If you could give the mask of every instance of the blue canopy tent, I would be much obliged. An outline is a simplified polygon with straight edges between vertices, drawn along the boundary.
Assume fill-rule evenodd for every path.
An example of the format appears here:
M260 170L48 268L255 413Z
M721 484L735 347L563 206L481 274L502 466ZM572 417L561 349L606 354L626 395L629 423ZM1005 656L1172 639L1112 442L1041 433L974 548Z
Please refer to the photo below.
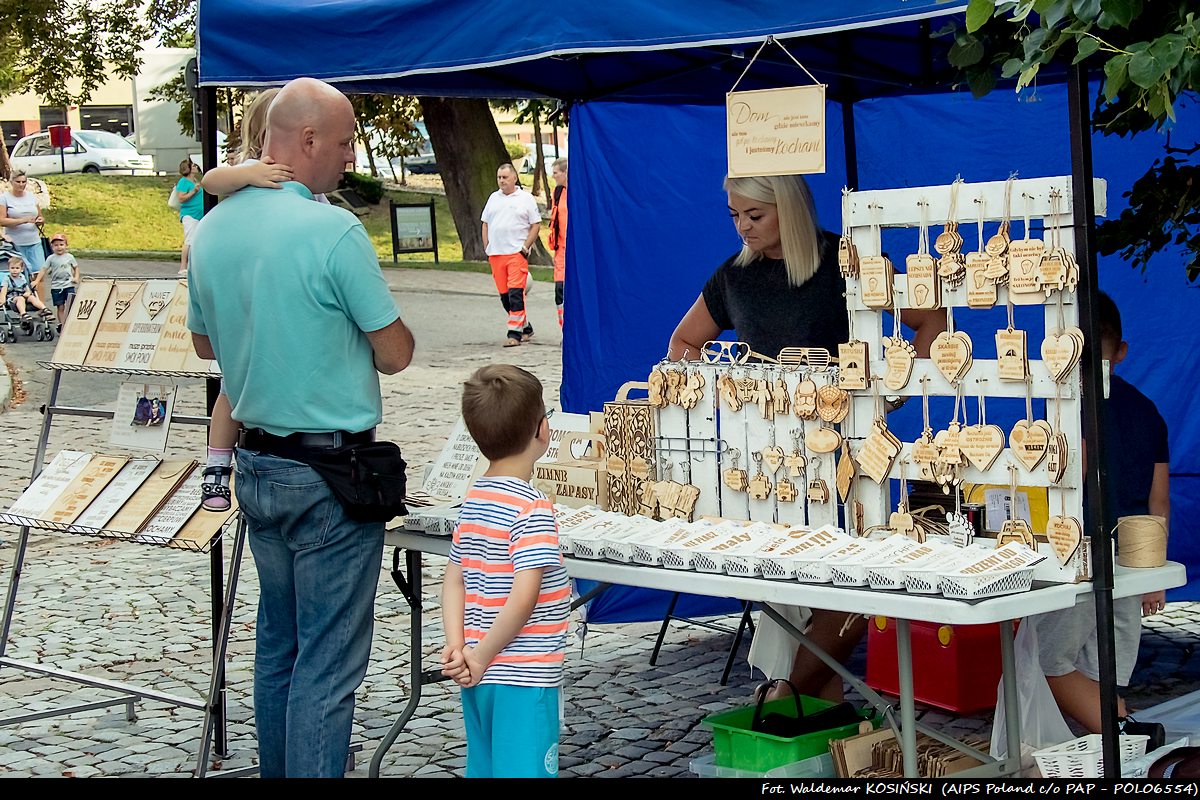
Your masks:
M1043 86L1019 99L1003 88L983 100L946 90L954 72L943 59L947 43L930 38L939 17L963 12L965 3L912 0L861 0L851 5L812 0L691 0L686 3L564 0L531 19L513 17L512 7L468 0L199 0L199 64L201 87L273 85L304 74L328 80L348 91L467 97L553 97L571 104L572 191L562 401L568 411L592 410L663 356L670 331L712 270L738 243L726 220L719 182L724 171L723 98L760 42L773 35L830 89L829 173L811 178L822 223L836 229L841 186L867 189L949 182L958 172L971 181L1002 179L1015 169L1027 177L1073 172L1080 202L1076 207L1085 337L1096 341L1090 289L1097 285L1090 194L1091 172L1108 179L1109 214L1120 211L1122 194L1161 151L1162 138L1151 134L1119 141L1086 136L1091 99L1080 68L1056 75L1045 69ZM1190 565L1200 563L1200 544L1192 541L1200 498L1200 416L1194 415L1195 393L1171 391L1180 384L1200 379L1200 364L1186 357L1200 344L1200 329L1187 322L1194 299L1175 254L1163 253L1151 281L1112 258L1101 262L1099 283L1122 305L1132 356L1124 373L1158 403L1171 428L1174 518L1171 556ZM791 60L768 48L739 87L747 90L805 82ZM1111 563L1105 554L1108 534L1097 530L1096 603L1101 616L1111 611ZM1083 365L1090 398L1088 452L1098 452L1098 354ZM1111 627L1101 638L1103 684L1113 692ZM1180 131L1200 133L1193 105L1180 111ZM207 119L215 118L213 91L201 91ZM1116 765L1116 738L1108 737L1105 763ZM1105 709L1106 731L1115 730L1115 700ZM1091 494L1092 518L1100 518L1100 493ZM884 244L901 253L907 244L894 238Z

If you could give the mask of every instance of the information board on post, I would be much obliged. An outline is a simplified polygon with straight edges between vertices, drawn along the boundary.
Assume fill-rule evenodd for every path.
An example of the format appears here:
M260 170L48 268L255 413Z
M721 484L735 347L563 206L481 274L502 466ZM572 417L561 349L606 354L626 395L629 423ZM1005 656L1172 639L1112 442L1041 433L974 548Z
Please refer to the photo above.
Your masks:
M437 244L436 219L433 199L427 203L418 204L390 203L390 212L393 246L393 263L398 262L397 256L402 253L433 252L435 264L439 262Z

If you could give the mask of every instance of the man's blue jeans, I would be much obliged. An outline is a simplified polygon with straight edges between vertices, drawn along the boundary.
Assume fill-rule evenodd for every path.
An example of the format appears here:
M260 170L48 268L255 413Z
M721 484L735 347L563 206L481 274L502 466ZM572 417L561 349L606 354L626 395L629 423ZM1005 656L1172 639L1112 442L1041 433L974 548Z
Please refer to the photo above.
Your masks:
M374 602L381 569L384 524L351 521L323 479L312 468L295 461L252 451L237 449L235 491L246 521L260 585L254 673L254 702L261 777L342 777L348 753L356 690L365 675L371 647Z

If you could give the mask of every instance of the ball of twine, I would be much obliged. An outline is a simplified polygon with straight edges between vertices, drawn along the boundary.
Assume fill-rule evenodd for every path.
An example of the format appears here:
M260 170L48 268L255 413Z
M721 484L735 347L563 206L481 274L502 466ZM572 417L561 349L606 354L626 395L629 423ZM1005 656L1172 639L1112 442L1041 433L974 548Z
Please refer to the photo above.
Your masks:
M1118 564L1125 567L1142 568L1151 568L1164 566L1166 562L1167 538L1166 518L1155 515L1133 515L1119 518L1117 523L1118 543Z

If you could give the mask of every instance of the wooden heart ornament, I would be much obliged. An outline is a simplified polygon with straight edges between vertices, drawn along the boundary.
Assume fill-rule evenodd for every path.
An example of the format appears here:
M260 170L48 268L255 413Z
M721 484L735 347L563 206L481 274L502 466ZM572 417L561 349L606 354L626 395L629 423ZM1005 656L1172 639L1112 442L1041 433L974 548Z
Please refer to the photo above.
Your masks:
M946 331L941 331L934 340L931 347L931 356L937 368L950 383L956 383L962 379L970 369L972 362L972 343L968 335L960 331L951 334Z
M1082 354L1084 340L1081 332L1076 328L1069 328L1056 334L1047 334L1042 343L1041 349L1042 359L1054 382L1061 382L1071 371L1077 365Z
M786 456L782 447L776 446L764 448L761 452L763 466L773 475L783 464Z
M965 428L960 437L960 450L975 467L982 471L988 471L1005 448L1005 436L1003 430L995 425L988 425L976 424Z
M1061 565L1066 565L1078 550L1082 540L1082 528L1080 523L1076 518L1065 516L1053 516L1047 519L1046 535Z
M1045 458L1050 437L1049 425L1040 420L1032 424L1025 420L1020 420L1014 426L1009 436L1009 444L1015 457L1031 473Z

